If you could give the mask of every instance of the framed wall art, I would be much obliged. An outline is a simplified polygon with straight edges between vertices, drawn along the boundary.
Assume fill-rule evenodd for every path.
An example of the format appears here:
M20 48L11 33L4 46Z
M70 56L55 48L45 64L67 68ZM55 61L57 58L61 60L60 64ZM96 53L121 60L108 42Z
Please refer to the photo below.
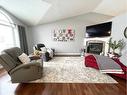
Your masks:
M124 35L126 39L127 37L127 26L124 31Z
M61 29L57 30L54 30L53 33L53 40L56 41L65 41L63 42L70 41L74 41L75 37L75 30L71 29Z

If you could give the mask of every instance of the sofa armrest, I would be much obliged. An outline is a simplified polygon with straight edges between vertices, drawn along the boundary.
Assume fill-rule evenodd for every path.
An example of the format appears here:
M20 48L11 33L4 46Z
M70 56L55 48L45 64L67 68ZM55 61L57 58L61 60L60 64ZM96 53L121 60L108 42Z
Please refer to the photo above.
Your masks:
M9 72L10 75L15 72L18 71L22 70L29 69L32 67L38 68L42 68L42 63L36 62L32 62L27 64L22 64L16 67Z
M93 55L89 55L85 56L84 60L85 58L85 62L84 62L86 67L90 67L94 68L98 70L99 68L95 58Z

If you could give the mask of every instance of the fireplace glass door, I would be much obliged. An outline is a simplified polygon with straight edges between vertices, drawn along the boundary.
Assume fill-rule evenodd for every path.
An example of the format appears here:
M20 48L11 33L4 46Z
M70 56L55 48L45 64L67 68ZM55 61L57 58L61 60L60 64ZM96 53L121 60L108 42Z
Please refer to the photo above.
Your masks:
M89 43L87 47L87 53L91 53L100 55L103 51L103 43Z

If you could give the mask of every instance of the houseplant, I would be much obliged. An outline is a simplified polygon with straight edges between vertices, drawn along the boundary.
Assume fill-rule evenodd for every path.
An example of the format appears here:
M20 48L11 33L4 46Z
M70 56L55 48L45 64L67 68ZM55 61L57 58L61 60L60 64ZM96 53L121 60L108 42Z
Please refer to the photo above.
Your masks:
M124 40L122 39L121 39L118 41L112 41L112 39L111 37L108 44L110 49L111 47L112 51L112 54L116 54L115 51L117 49L121 50L120 51L120 53L123 48L124 48L125 44Z

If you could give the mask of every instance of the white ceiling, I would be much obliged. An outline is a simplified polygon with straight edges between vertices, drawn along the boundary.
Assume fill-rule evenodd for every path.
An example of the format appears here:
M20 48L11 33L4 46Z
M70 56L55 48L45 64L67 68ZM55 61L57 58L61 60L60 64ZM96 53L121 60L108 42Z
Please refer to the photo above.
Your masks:
M39 24L44 23L50 22L55 20L55 21L57 20L64 19L66 18L75 16L87 13L93 11L93 9L94 9L99 5L102 0L43 0L46 1L52 4L51 9L50 7L48 11L40 21Z
M24 23L27 25L35 25L42 24L46 23L63 19L79 15L86 14L90 12L94 12L103 14L107 15L114 16L118 15L126 11L127 11L125 5L127 0L0 0L0 4L1 6L12 14L19 19Z
M112 16L116 16L123 13L127 12L127 0L102 0L104 1L99 4L99 6L93 11L95 12L103 14Z
M38 24L38 23L43 16L44 16L45 12L47 12L48 9L51 5L45 2L43 2L40 0L0 0L0 4L1 6L12 14L23 22L28 25L34 25Z

